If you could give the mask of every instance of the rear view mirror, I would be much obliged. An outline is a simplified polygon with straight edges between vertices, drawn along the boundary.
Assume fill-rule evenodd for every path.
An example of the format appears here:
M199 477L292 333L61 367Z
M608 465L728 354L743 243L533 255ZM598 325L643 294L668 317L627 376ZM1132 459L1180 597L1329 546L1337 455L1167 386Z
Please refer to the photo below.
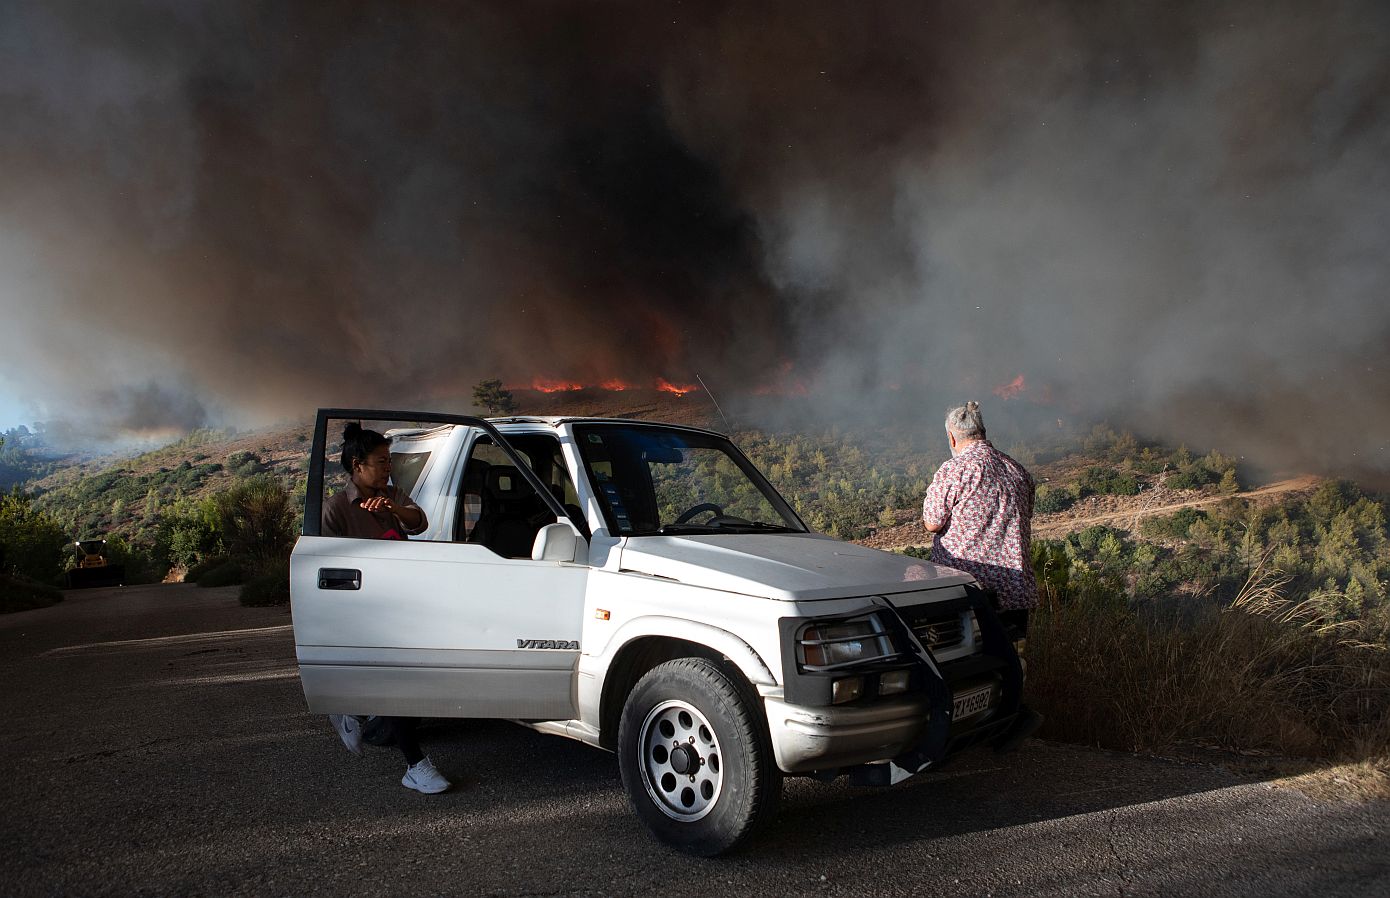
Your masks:
M684 455L680 449L656 446L648 446L642 450L642 459L648 463L663 464L678 464L684 462Z
M577 561L581 538L571 523L565 522L558 522L542 527L536 535L531 555L532 559L538 561L552 561L573 562Z

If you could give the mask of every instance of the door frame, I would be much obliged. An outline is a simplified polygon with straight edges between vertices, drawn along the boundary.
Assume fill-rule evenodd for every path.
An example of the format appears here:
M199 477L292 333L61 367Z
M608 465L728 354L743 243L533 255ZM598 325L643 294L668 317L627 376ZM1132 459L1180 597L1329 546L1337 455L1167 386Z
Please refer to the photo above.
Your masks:
M569 520L587 542L591 539L590 528L583 516L571 516L492 422L481 417L415 411L343 408L319 408L316 416L305 500L302 534L306 536L321 536L323 488L327 443L327 428L329 420L364 420L388 422L420 422L466 426L481 429L500 447L558 520ZM525 421L524 416L511 416L506 421Z

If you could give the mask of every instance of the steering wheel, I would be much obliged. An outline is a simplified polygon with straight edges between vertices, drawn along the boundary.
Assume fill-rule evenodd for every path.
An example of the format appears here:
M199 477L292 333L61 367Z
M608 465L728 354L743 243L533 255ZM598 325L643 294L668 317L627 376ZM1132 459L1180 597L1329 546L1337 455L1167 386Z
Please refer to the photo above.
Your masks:
M708 511L713 512L716 518L724 517L723 509L719 506L713 503L706 502L695 505L678 516L673 523L678 524L682 524L686 523L699 514Z

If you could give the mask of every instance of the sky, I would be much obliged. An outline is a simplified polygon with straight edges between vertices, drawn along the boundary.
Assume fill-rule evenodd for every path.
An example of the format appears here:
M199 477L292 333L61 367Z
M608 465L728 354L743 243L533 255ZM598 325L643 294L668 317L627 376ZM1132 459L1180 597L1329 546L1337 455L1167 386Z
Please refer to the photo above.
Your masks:
M698 375L748 417L862 425L910 414L939 419L946 404L978 398L990 416L1107 420L1140 433L1323 472L1390 474L1390 301L1390 8L1383 3L745 3L287 4L255 0L132 0L118 4L11 2L0 17L0 312L0 421L60 420L89 440L306 416L317 405L413 405L461 411L475 382L689 383Z

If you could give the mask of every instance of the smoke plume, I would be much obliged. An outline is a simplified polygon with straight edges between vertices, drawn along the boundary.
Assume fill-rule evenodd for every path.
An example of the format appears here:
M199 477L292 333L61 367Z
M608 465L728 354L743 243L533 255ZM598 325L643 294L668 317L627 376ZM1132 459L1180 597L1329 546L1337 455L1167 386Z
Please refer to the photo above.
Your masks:
M25 397L36 417L69 417L115 432L300 415L321 404L465 407L478 379L691 383L696 373L748 414L773 415L788 396L825 422L918 414L936 428L947 400L981 399L992 423L1023 409L1050 417L1105 417L1136 430L1324 470L1390 473L1390 301L1390 10L1380 3L794 3L301 4L170 2L11 4L0 18L0 214L1 385Z

